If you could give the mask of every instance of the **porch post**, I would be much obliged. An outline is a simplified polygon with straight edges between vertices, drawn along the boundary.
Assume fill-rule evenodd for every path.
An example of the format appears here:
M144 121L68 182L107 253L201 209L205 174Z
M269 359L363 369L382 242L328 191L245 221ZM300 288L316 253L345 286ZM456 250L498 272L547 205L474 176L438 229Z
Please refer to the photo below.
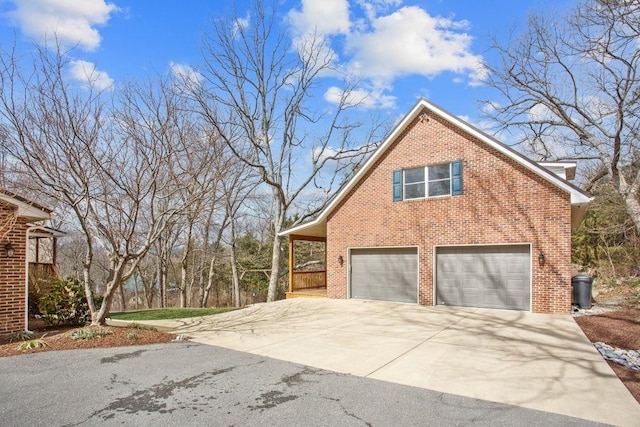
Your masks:
M328 267L327 260L328 262L327 254L328 250L327 243L327 239L325 235L324 242L324 283L325 289L329 290L328 289L327 276Z
M293 276L294 260L294 240L293 235L289 234L289 257L288 261L289 267L289 292L293 292L293 280L294 274Z

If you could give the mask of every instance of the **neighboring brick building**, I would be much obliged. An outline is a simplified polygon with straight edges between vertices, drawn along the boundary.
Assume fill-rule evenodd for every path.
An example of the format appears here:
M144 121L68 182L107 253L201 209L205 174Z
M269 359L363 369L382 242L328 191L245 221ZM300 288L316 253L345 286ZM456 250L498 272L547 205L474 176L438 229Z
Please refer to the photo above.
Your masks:
M571 306L571 230L580 224L591 198L565 179L575 174L575 163L535 163L458 118L422 99L400 123L349 183L343 188L315 220L282 232L293 240L326 238L326 290L329 298L358 298L406 302L523 310L544 313L569 313Z
M43 227L32 225L32 222L50 219L51 211L23 198L8 192L0 190L0 334L22 330L26 330L28 326L27 298L27 277L29 266L27 259L28 231Z

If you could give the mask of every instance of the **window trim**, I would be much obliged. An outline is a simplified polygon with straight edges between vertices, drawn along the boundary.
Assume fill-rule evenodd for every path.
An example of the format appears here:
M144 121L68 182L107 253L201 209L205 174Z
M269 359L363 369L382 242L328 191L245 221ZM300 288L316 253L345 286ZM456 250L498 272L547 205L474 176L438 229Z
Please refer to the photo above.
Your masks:
M415 167L403 169L402 174L403 181L402 185L403 189L403 196L402 200L409 200L430 199L451 196L452 194L452 177L451 162L443 163L433 164L421 167ZM448 193L431 196L429 196L430 183L449 181L449 189ZM448 177L439 179L429 180L429 168L446 165L448 166ZM417 169L423 169L424 177L422 181L417 181L409 183L406 182L406 171L415 170ZM418 184L424 184L424 192L422 196L414 197L407 197L407 185L415 185Z
M413 197L407 198L407 185L412 186L422 184L424 188L424 193L426 196L427 192L428 172L427 167L416 167L414 168L408 168L402 170L403 188L403 200L411 200L425 198L425 196ZM407 171L417 170L422 168L423 173L423 177L422 181L416 181L407 183L406 175Z

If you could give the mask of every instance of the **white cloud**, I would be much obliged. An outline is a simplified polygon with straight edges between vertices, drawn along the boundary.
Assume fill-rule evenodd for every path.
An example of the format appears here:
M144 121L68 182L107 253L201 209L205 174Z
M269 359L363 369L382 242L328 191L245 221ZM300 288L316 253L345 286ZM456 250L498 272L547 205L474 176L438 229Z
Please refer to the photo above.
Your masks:
M92 86L99 90L106 90L111 88L114 82L108 75L107 73L96 69L95 64L82 60L71 61L69 70L72 78L82 83L86 87Z
M490 115L496 112L502 106L497 102L493 101L489 101L482 105L481 110L484 114L489 115Z
M302 0L301 10L293 9L287 13L295 48L306 58L309 54L309 49L322 49L320 57L330 59L332 63L338 56L331 47L327 37L348 34L351 23L349 17L349 5L348 0Z
M246 30L249 26L251 21L251 15L248 11L247 14L245 18L239 18L239 17L234 20L233 27L233 33L234 37L238 37L242 31Z
M365 90L367 89L355 89L346 94L338 87L332 86L324 93L324 99L331 104L339 104L344 96L346 96L345 102L346 102L348 106L358 106L363 109L384 108L392 108L395 104L396 97L389 95L385 95L381 89Z
M354 99L361 95L364 100L360 106L367 108L386 108L393 105L394 98L384 93L392 90L395 79L412 75L432 78L446 72L452 72L454 82L480 85L488 74L481 55L474 54L471 49L472 38L467 32L469 25L468 21L432 16L423 8L416 6L399 7L403 0L329 0L325 1L303 0L301 8L290 11L288 15L296 49L301 50L303 45L300 41L311 36L318 37L335 59L334 64L346 74L355 75L363 81L365 88L359 88L358 93L353 94ZM325 99L335 103L341 93L339 89L331 88L325 95ZM358 7L361 13L356 14Z
M363 10L368 20L372 22L378 14L387 10L391 7L399 6L402 2L402 0L356 0L356 2Z
M99 46L101 39L100 35L95 26L104 25L118 8L113 3L107 3L103 0L13 0L16 8L6 13L6 14L17 27L24 33L41 41L46 37L56 36L58 40L67 45L78 45L89 51L95 50Z
M536 104L530 108L528 112L529 120L536 122L542 122L551 121L555 120L556 116L546 105L542 104Z
M188 65L173 62L169 64L172 75L176 78L178 85L186 90L190 90L198 88L201 84L203 79L202 75L192 67Z
M409 75L421 75L429 78L448 71L469 75L472 84L476 84L486 76L486 70L482 63L482 57L470 52L472 37L460 30L465 28L466 22L431 16L424 10L416 6L404 7L389 15L377 17L372 23L372 31L351 34L346 41L346 53L351 55L350 66L354 72L368 77L375 81L390 82L399 77Z
M302 10L291 10L289 13L289 20L294 27L294 31L299 37L309 33L316 33L321 36L325 35L348 34L351 23L349 17L349 4L347 0L302 0Z

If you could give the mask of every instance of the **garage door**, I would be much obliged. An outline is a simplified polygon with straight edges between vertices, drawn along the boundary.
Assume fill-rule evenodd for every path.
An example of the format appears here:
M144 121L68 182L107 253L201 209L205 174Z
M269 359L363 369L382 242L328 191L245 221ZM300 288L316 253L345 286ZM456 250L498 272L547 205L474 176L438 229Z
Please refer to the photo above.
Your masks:
M522 245L512 246L503 246L445 247L436 249L436 296L438 304L477 307L525 310L530 310L530 245Z
M351 292L351 298L417 303L418 269L418 263L417 248L373 248L369 249L351 249L350 254L350 266L351 276L350 280Z

